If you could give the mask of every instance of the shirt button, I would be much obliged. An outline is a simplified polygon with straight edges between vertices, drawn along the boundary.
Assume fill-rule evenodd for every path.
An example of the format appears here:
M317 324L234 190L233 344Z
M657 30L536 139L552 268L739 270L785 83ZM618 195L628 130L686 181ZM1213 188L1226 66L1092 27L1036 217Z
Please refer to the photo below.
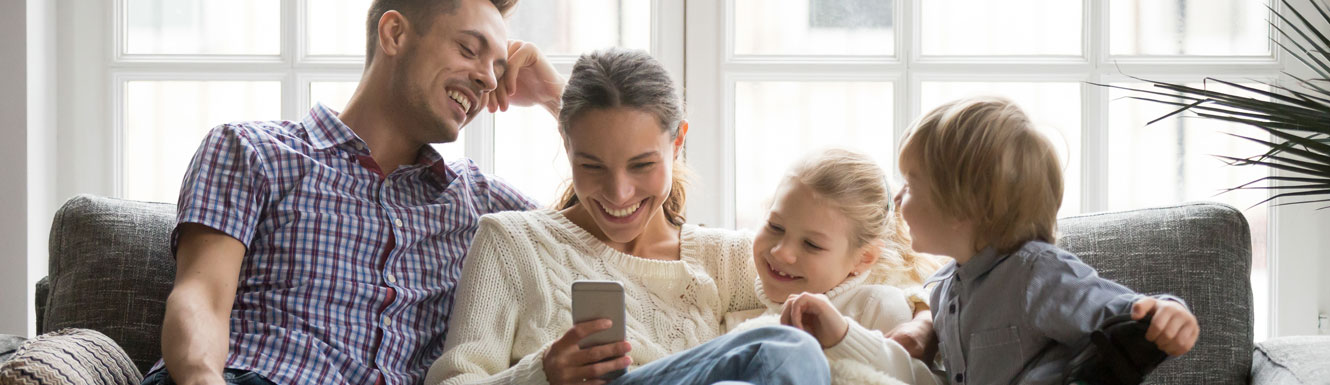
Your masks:
M385 318L383 323L385 327L390 327L392 326L392 322L391 319Z
M964 377L962 373L958 373L954 376L955 382L963 382L964 378Z
M385 179L384 184L385 186L390 187L393 185L393 181L390 179Z
M394 222L395 226L400 228L404 226L403 221L400 219L395 219Z
M389 283L396 283L397 281L394 275L392 274L387 274L386 278Z
M949 307L949 313L953 313L953 315L956 311L956 304L952 303Z

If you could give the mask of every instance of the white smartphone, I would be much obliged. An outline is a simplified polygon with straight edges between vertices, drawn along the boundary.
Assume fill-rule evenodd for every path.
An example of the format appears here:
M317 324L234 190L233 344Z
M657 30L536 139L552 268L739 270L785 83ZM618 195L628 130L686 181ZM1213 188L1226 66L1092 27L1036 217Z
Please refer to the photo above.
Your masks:
M625 320L624 291L621 283L614 281L603 281L579 280L572 283L572 315L574 324L597 319L610 319L613 324L609 329L594 333L582 339L579 343L579 348L586 348L623 341L625 340ZM619 370L605 375L602 379L611 380L623 375L627 370ZM619 357L613 357L606 360L611 360Z

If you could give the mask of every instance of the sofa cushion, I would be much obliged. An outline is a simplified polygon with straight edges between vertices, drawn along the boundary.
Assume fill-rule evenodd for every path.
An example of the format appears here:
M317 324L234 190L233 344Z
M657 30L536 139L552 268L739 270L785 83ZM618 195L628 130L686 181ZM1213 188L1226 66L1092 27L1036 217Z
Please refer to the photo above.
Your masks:
M66 328L92 329L108 336L123 347L140 371L147 371L160 357L160 335L166 300L174 279L174 261L169 254L168 237L174 223L174 204L148 203L82 195L71 199L56 213L50 239L49 292L39 333Z
M1251 367L1253 316L1250 277L1251 262L1250 233L1247 221L1241 212L1229 206L1215 203L1194 203L1168 207L1070 217L1059 220L1059 245L1077 255L1106 278L1114 280L1136 291L1147 294L1170 293L1184 299L1197 317L1201 332L1193 350L1185 355L1165 362L1148 377L1146 383L1192 384L1197 383L1246 383Z
M81 329L64 329L56 332L42 335L26 342L11 359L0 364L0 384L76 384L80 385L115 384L138 384L143 378L126 354L116 343L106 336L93 330Z
M1295 337L1285 337L1268 340L1258 344L1253 356L1252 380L1254 384L1311 384L1322 383L1330 378L1330 343L1330 336L1299 336Z
M3 362L9 359L26 340L25 338L19 336L9 335L0 335L0 362Z

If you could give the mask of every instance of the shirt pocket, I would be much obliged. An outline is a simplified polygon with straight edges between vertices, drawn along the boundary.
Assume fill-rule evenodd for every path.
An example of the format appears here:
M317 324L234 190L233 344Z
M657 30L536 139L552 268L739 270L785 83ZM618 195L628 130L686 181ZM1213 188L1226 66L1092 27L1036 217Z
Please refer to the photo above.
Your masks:
M1006 382L1015 377L1020 371L1026 358L1020 342L1020 334L1016 326L1009 326L973 332L969 335L969 355L967 359L968 372L964 376L975 379L987 379L997 382Z

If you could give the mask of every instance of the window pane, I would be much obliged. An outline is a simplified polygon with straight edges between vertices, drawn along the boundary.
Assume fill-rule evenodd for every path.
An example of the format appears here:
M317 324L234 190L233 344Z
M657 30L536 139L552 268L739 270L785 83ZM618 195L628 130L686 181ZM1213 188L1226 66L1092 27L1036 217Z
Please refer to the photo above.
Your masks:
M869 154L891 175L894 166L893 139L893 84L886 82L737 82L735 104L736 228L758 229L766 218L772 197L782 178L794 162L806 154L828 147L841 147Z
M126 0L126 54L224 54L247 55L280 55L281 34L280 2L268 0Z
M252 120L275 120L280 118L281 84L276 81L130 81L125 84L124 125L122 141L122 182L126 199L166 202L176 202L182 179L191 159L205 135L212 127L229 122Z
M514 8L508 22L510 38L533 42L546 54L577 55L600 48L615 47L649 50L651 38L651 0L541 0L523 2Z
M1250 190L1222 191L1270 175L1269 168L1258 166L1228 166L1213 155L1244 157L1264 154L1265 146L1224 135L1229 132L1268 141L1269 136L1255 128L1213 120L1190 117L1169 117L1146 127L1146 123L1172 112L1176 107L1122 98L1141 95L1115 89L1110 91L1109 181L1109 210L1124 210L1167 205L1190 201L1215 201L1228 204L1240 210L1249 223L1252 237L1252 273L1257 341L1265 340L1268 331L1269 295L1267 253L1269 213L1268 204L1251 207L1269 196L1267 191ZM1145 84L1118 84L1135 88L1152 88ZM1269 89L1263 85L1247 84L1257 89ZM1252 185L1259 187L1269 185L1261 182ZM1232 87L1220 90L1232 93ZM1218 88L1212 84L1209 89Z
M1271 17L1264 0L1180 0L1168 1L1146 0L1111 0L1110 8L1111 53L1115 55L1270 55L1268 16Z
M311 106L321 103L335 111L342 111L356 89L358 82L334 81L315 81L310 83L310 96ZM456 141L449 143L433 144L433 146L445 160L452 160L465 156L465 136L468 129L474 129L475 126L468 125L460 132Z
M929 0L918 2L922 8L922 51L925 55L1081 55L1082 2L1065 0L1015 0L1001 1L979 0Z
M542 107L515 107L495 115L495 173L543 205L553 204L567 186L571 176L569 165L555 119Z
M1038 128L1055 147L1063 165L1064 195L1059 217L1081 213L1081 122L1080 83L1015 83L923 82L922 87L922 114L926 114L939 105L961 98L982 95L991 95L1007 97L1017 103L1030 117Z
M306 5L308 30L307 43L307 55L336 55L363 56L366 51L366 23L371 0L304 0Z
M895 0L736 0L734 25L735 53L741 55L890 55L894 53L893 18Z

